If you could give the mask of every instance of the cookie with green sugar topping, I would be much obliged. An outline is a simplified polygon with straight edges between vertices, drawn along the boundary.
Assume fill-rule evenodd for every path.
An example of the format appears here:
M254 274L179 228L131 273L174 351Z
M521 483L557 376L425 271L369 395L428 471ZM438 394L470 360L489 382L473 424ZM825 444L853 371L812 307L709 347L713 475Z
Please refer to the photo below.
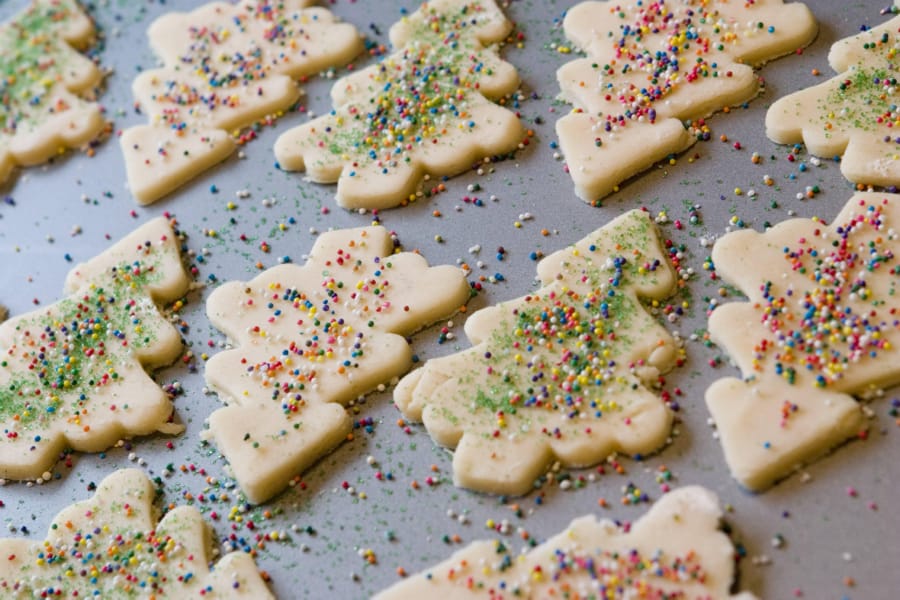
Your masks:
M139 228L94 259L73 268L65 284L70 295L45 308L14 317L0 324L0 420L3 432L0 442L0 477L7 479L31 479L44 477L65 449L99 453L123 438L157 433L179 433L182 427L171 422L173 407L168 396L145 371L173 363L182 351L181 336L160 311L159 306L182 297L190 284L180 259L180 242L168 221L160 217Z
M829 64L838 75L827 81L785 96L772 104L766 115L766 134L773 141L784 144L804 143L812 154L825 158L841 157L840 171L849 180L858 184L892 186L900 185L900 133L897 128L900 123L900 94L897 90L898 58L900 51L900 17L895 17L885 23L834 43L828 57Z
M676 2L632 1L622 3L589 1L569 9L564 20L565 35L587 55L562 66L557 73L562 98L573 105L573 111L557 121L556 130L578 197L591 204L615 191L622 182L652 166L656 162L684 150L709 134L701 120L718 110L749 101L758 94L760 86L752 67L807 45L814 39L818 28L806 5L772 0L740 2L721 0L689 0Z
M211 323L226 334L235 347L213 356L206 364L206 380L227 406L210 415L208 435L213 438L250 502L261 503L287 487L292 479L344 440L351 431L351 420L343 406L362 395L383 388L412 367L412 352L404 336L457 311L468 299L470 292L463 270L452 266L429 267L425 259L416 253L395 253L395 239L381 226L331 231L319 236L304 266L285 264L270 268L249 282L230 282L213 291L206 308Z
M106 126L98 106L93 100L94 93L102 78L101 72L93 62L79 53L94 41L94 25L75 0L33 0L25 10L0 25L0 183L8 179L16 166L30 166L44 163L64 149L77 148L98 137Z
M454 482L460 486L492 494L525 494L554 460L569 468L595 465L615 453L648 454L663 446L669 433L673 415L651 387L679 360L679 344L645 309L640 299L662 299L675 292L676 276L662 247L654 224L644 211L629 211L570 247L542 259L537 268L542 287L529 295L477 311L466 320L465 331L474 347L458 353L430 360L401 380L394 393L395 402L407 419L422 421L437 444L455 449L453 460Z
M235 4L212 2L187 13L171 12L154 21L147 33L152 47L163 63L163 67L144 71L132 83L135 98L149 118L149 124L125 129L121 139L130 190L140 204L151 204L225 159L238 145L252 139L241 131L257 122L274 120L299 99L301 91L296 81L350 61L363 49L361 37L354 26L341 22L325 8L309 6L313 0L243 0Z
M503 41L513 27L493 0L437 0L423 4L418 10L395 24L389 32L395 51L378 64L340 79L332 89L333 111L285 133L276 141L275 154L282 169L303 172L314 182L337 183L336 200L341 207L377 209L394 207L416 199L418 187L426 175L441 176L459 174L484 158L513 152L524 137L524 131L515 113L494 103L515 92L520 80L514 67L500 58L495 44Z
M225 600L262 600L274 598L249 554L238 552L228 554L214 562L215 554L210 531L196 507L182 506L169 510L159 521L153 505L157 492L146 475L138 469L124 469L108 475L99 485L94 497L69 505L55 517L43 542L36 542L20 538L0 539L0 589L4 598L106 598L111 599L152 598L213 598Z
M762 490L866 429L865 415L857 400L877 394L880 389L900 383L900 363L896 354L900 344L900 302L897 291L900 243L896 228L900 222L900 195L863 193L853 196L830 225L819 219L791 219L761 233L745 230L725 235L713 246L712 258L720 277L744 292L748 301L721 305L709 316L710 337L729 354L741 372L742 379L730 377L717 380L706 392L706 399L733 476L746 488Z
M707 598L721 600L753 600L754 596L747 591L732 595L731 590L735 576L735 548L727 535L719 529L722 513L715 493L698 486L688 486L668 493L658 500L644 516L627 526L587 515L574 520L565 530L536 547L520 554L511 539L476 542L457 552L447 560L396 584L374 597L378 600L396 600L432 597L445 598L517 598L530 599L553 598Z

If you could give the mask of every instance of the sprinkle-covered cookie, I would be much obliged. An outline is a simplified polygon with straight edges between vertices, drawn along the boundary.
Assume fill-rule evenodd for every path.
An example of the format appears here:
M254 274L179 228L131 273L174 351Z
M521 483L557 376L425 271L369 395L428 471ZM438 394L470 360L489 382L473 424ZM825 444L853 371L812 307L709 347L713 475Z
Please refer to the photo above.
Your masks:
M182 351L181 336L160 312L159 305L176 300L187 291L189 281L180 260L180 243L166 219L158 218L139 228L96 258L71 270L66 285L69 296L47 307L12 318L0 325L0 420L4 434L0 440L0 478L21 479L38 478L56 462L61 452L68 448L84 452L99 452L112 446L118 439L157 432L178 433L182 427L170 422L173 408L169 397L144 371L172 363Z
M152 504L156 493L148 477L141 470L125 469L113 473L102 480L93 498L70 505L55 517L43 542L35 542L19 538L0 539L0 595L8 599L55 598L133 598L228 599L264 600L273 598L249 554L235 551L214 562L212 537L198 510L190 505L168 511L161 521L157 521Z
M327 232L318 238L304 267L286 263L269 269L249 282L230 282L217 289L208 299L207 312L212 324L227 334L236 347L214 356L206 365L206 381L227 405L209 417L209 432L228 461L239 484L251 502L261 503L287 487L292 479L345 439L352 427L343 405L388 383L412 367L412 353L404 336L456 311L470 296L463 270L449 266L431 267L416 253L394 253L394 242L388 231L378 226Z
M897 89L898 55L900 48L900 16L885 23L835 43L828 56L829 64L839 74L826 82L785 96L771 106L766 115L766 134L773 141L784 144L805 143L812 154L829 158L842 157L840 168L844 176L852 182L870 185L894 186L900 184L900 134L897 130L900 120Z
M389 208L417 198L416 189L424 175L456 175L485 157L513 152L525 134L516 114L494 103L515 90L519 82L515 67L501 60L494 44L504 40L512 26L493 0L433 0L392 26L389 36L396 51L380 63L339 80L332 89L333 112L283 134L276 143L275 153L281 167L287 170L304 170L312 181L327 183L337 182L337 204L347 208Z
M147 32L152 48L165 64L162 68L143 71L133 83L134 96L151 123L126 129L121 138L130 189L139 203L150 204L226 158L237 146L233 136L256 121L273 120L300 98L300 90L295 80L350 61L362 50L361 38L353 26L339 22L324 8L308 7L312 0L243 0L235 5L212 1L188 13L170 13L154 21ZM251 135L238 137L238 144L253 139Z
M706 401L718 429L727 462L735 478L749 489L761 490L865 429L864 414L853 396L864 397L900 381L900 368L895 351L900 345L900 300L897 295L900 243L895 229L900 221L900 195L861 193L852 198L830 226L818 219L794 219L779 224L762 234L747 230L727 234L714 245L712 257L719 275L747 295L748 301L720 305L709 318L711 339L724 348L737 364L744 379L721 378L707 390Z
M562 66L557 74L563 98L574 105L574 111L558 120L556 129L578 197L592 203L617 190L619 184L672 154L681 152L706 135L704 125L697 121L722 108L747 102L757 94L760 87L752 66L791 52L811 42L817 30L813 16L804 4L769 0L739 2L696 0L673 2L634 0L625 3L592 1L580 3L568 11L563 24L568 38L588 55Z
M74 0L33 0L28 8L0 26L0 183L6 180L17 165L28 166L45 162L63 149L79 147L100 135L106 125L99 108L91 99L95 88L101 82L101 72L93 62L77 52L90 45L94 37L94 24Z
M615 452L642 454L653 452L665 443L673 416L660 398L648 388L676 363L678 349L674 338L651 317L639 299L663 299L675 290L675 275L647 213L633 210L587 236L572 247L550 255L537 266L542 287L530 295L478 311L466 320L465 330L474 347L446 357L433 359L401 380L393 397L406 418L423 421L436 443L455 449L452 468L456 485L499 494L524 494L554 459L568 467L595 465Z
M719 530L722 513L715 494L701 487L693 486L679 489L665 495L641 518L633 524L621 525L589 515L576 519L563 531L527 553L516 553L513 540L475 542L446 561L398 583L376 596L377 600L395 600L433 597L440 598L542 599L547 598L645 598L664 599L671 598L753 600L754 596L746 591L733 596L730 592L735 575L735 549L727 535Z

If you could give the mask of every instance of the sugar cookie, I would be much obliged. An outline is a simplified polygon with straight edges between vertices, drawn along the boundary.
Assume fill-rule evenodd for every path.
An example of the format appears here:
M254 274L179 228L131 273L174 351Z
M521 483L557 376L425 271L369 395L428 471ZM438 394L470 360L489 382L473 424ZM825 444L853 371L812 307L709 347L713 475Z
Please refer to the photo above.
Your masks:
M467 301L470 292L462 270L451 266L429 267L425 259L415 253L394 253L394 243L388 231L378 226L325 232L317 240L304 267L286 263L269 269L249 282L229 282L211 294L206 308L210 319L237 347L214 355L206 365L206 381L227 405L209 417L209 432L229 462L237 481L251 502L260 503L280 492L297 475L342 441L352 428L343 405L407 372L412 364L412 352L403 336L452 313Z
M189 282L180 260L178 239L167 221L163 217L147 223L91 261L74 267L65 284L70 296L47 307L12 318L0 325L0 420L4 434L0 442L0 477L14 479L38 478L53 465L66 447L83 452L101 452L122 438L155 432L178 433L182 428L169 422L173 407L165 392L144 371L172 363L183 349L180 335L159 311L157 304L173 301L186 292Z
M567 529L525 554L515 553L508 540L475 542L446 561L396 584L376 596L376 600L393 600L435 597L444 599L457 598L673 598L752 600L754 596L746 591L733 596L730 592L735 575L735 549L727 535L718 529L722 516L715 494L699 485L676 490L665 495L641 518L630 526L623 526L588 515L574 520Z
M578 197L592 203L615 191L619 184L669 155L683 151L704 135L701 126L686 127L691 122L708 116L719 109L748 101L758 93L759 83L751 67L790 52L811 42L818 31L812 15L805 5L772 0L741 2L694 0L670 3L631 0L627 3L583 2L568 11L563 24L568 38L588 55L562 66L557 74L563 98L574 105L574 111L558 120L556 129Z
M863 193L854 196L829 227L820 220L794 219L781 223L761 234L748 230L731 233L718 240L711 255L719 275L745 293L750 301L720 305L709 318L710 335L735 361L745 379L723 378L707 389L706 401L719 432L727 462L735 478L750 489L761 490L866 428L862 411L852 396L865 396L878 389L900 382L900 368L895 349L900 347L900 323L894 314L900 307L896 288L900 242L894 228L900 223L900 195Z
M121 139L130 189L139 203L149 205L232 154L236 144L230 135L262 119L274 118L297 100L301 92L295 80L350 61L363 49L360 37L354 26L340 22L326 9L308 6L312 0L243 0L235 5L214 1L187 13L172 12L154 21L147 33L152 47L165 66L142 72L134 81L133 92L143 111L149 114L150 124L125 129Z
M210 567L213 556L212 537L198 510L190 505L169 510L159 522L153 511L154 487L141 470L125 469L113 473L102 480L93 498L70 505L56 516L43 543L11 538L0 539L0 591L4 598L198 598L265 600L273 598L249 554L241 552L230 553Z
M516 114L493 103L516 90L519 82L515 67L501 60L495 47L490 45L504 40L512 26L493 0L434 0L394 25L389 34L396 52L378 64L343 78L332 87L333 112L282 134L275 145L275 153L281 167L289 171L304 170L312 181L337 184L336 202L345 208L389 208L416 198L416 189L424 175L455 175L471 167L474 160L515 151L524 134Z
M31 166L45 162L65 148L76 148L97 137L106 127L99 108L90 98L103 77L93 62L77 52L91 44L94 38L94 24L74 0L33 0L28 8L0 26L0 152L0 183L7 180L16 165Z
M538 275L543 287L527 296L478 311L466 320L465 330L474 347L452 355L431 360L404 378L395 390L395 402L407 418L422 421L436 443L455 449L452 468L456 485L497 494L524 494L553 459L569 467L594 465L615 452L641 454L653 452L666 442L672 418L670 411L648 387L675 364L678 351L675 340L646 312L638 298L663 299L675 290L675 275L647 213L631 210L567 249L559 251L539 262Z
M896 56L900 43L900 17L895 17L886 23L835 43L829 54L829 64L839 75L823 83L785 96L771 106L766 115L766 134L773 141L784 144L805 143L812 154L829 158L843 156L840 167L843 175L852 182L870 185L890 186L900 184L900 137L896 130L900 114L897 108L896 78L898 73Z

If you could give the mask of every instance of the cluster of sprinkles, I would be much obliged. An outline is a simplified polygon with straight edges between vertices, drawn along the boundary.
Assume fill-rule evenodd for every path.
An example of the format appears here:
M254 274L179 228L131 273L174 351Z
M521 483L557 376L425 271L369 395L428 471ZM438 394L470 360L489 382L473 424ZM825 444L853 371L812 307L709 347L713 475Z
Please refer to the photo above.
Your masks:
M146 292L146 286L160 277L152 260L122 264L107 271L101 280L96 280L77 294L62 300L45 310L26 316L5 325L14 329L14 341L10 346L0 349L0 419L4 424L4 438L15 441L23 431L46 427L59 419L80 426L82 419L92 411L92 397L120 379L120 370L122 363L136 361L131 352L152 347L155 341L154 324L146 322L154 317L157 309ZM127 404L119 407L111 405L110 410L127 409ZM38 442L42 439L36 434L33 441Z
M217 108L232 108L240 104L240 95L233 93L235 89L240 89L265 79L279 63L278 57L270 59L257 44L250 43L241 51L228 51L234 36L246 35L249 22L258 20L266 24L265 40L269 42L296 45L290 20L286 19L280 3L263 2L255 4L249 3L242 5L245 10L232 18L231 27L191 26L188 30L190 43L180 57L180 61L196 75L201 86L174 79L165 81L164 90L155 96L155 100L166 107L160 115L161 121L176 131L185 131L189 125L185 122L200 108L207 114L214 114Z
M636 549L620 551L595 548L585 552L556 548L546 561L534 563L514 554L504 542L496 541L494 555L489 565L475 564L464 558L444 572L426 572L426 579L433 580L440 578L470 590L484 593L493 599L532 597L539 592L542 597L581 598L594 598L602 600L637 597L658 600L673 600L691 597L683 589L692 585L702 585L707 579L708 575L693 551L681 556L671 556L662 551L645 554Z
M164 598L220 598L251 594L255 599L265 574L234 564L210 577L211 564L209 560L210 541L196 511L182 509L173 511L174 503L163 507L164 519L157 523L151 503L162 491L162 480L155 478L156 488L141 471L121 470L108 476L99 486L92 482L86 487L96 494L93 498L73 504L56 516L44 541L29 542L13 539L0 539L0 558L3 568L0 577L0 594L4 598L59 598L72 599L95 598L160 600ZM280 538L276 532L271 537Z
M0 137L13 136L21 126L32 126L47 113L59 113L71 108L63 97L58 97L50 107L47 102L55 87L60 84L70 65L69 57L76 52L60 37L59 32L73 16L80 16L80 12L67 0L48 1L31 2L27 9L12 20L0 25L0 108Z
M48 540L29 549L28 558L30 562L22 565L22 577L14 580L0 579L0 591L5 597L22 598L162 598L177 594L195 577L194 570L203 571L206 567L201 558L188 553L178 540L169 535L159 534L155 530L143 531L111 527L108 522L110 515L103 522L94 518L95 527L85 530L76 529L71 521L56 527L54 533L61 539L56 544ZM200 598L214 593L212 586L198 587L194 596ZM134 513L135 508L126 502L117 507L127 517ZM14 553L3 558L10 561L22 558ZM95 516L89 510L86 515L90 519Z
M360 277L355 283L346 282L333 276L327 268L317 291L311 293L277 282L270 283L262 300L267 316L264 323L252 326L251 334L263 338L269 337L270 328L287 319L298 327L285 346L268 360L252 364L242 359L248 372L258 379L263 387L270 388L272 400L280 400L285 416L299 412L305 403L303 392L309 387L311 392L317 387L316 374L324 368L352 379L352 372L360 366L368 340L365 331L357 331L353 324L358 319L346 320L340 313L351 312L366 321L367 327L374 327L376 316L392 308L387 296L390 281L385 277L393 264L375 256L371 263L355 257L356 242L351 239L347 249L339 248L325 266L339 270L350 266L350 272ZM255 306L255 292L247 287L246 307Z
M478 359L477 368L483 372L481 388L472 392L476 408L492 415L492 437L505 436L513 420L526 420L521 427L531 427L543 420L542 413L553 414L578 423L580 418L590 417L583 425L584 434L591 434L591 422L622 409L620 389L631 389L635 379L634 371L645 364L643 358L632 364L619 364L618 360L634 342L630 333L642 308L628 290L635 280L654 276L656 270L667 267L663 257L646 256L636 248L626 252L624 243L615 246L620 255L607 256L604 249L593 244L588 246L586 256L577 248L573 250L568 269L572 287L565 285L527 296L503 325L492 332L487 349ZM558 426L545 427L538 430L545 436L560 438L568 433ZM629 232L645 239L646 233L629 228ZM647 247L631 239L629 246Z
M293 51L304 37L303 29L295 30L296 24L285 11L282 3L263 0L253 3L242 3L243 10L232 17L231 26L191 26L188 30L190 44L180 56L180 62L197 78L186 81L171 78L164 82L163 90L156 94L154 99L162 108L159 120L177 132L186 132L190 121L198 116L216 114L217 109L234 108L240 104L242 96L234 90L242 90L248 86L257 85L268 76L279 74L279 65L290 61L290 56L284 52L272 54L256 43L249 43L241 50L232 50L233 37L246 35L248 28L257 21L264 24L264 39L266 44L281 45ZM258 95L262 95L264 88L258 87ZM161 148L159 153L164 154L166 149Z
M473 94L478 96L481 77L493 75L491 63L497 59L494 50L486 50L476 36L478 27L485 22L497 19L497 14L476 1L463 4L452 12L426 3L408 22L414 27L409 40L399 51L382 60L372 78L373 95L364 101L352 103L332 111L325 124L311 129L318 147L352 164L349 176L355 176L357 168L374 164L384 175L412 160L411 156L417 148L424 148L441 143L441 139L452 129L477 134L480 125L469 112Z
M704 80L733 77L733 71L720 68L719 60L730 65L729 47L745 37L775 32L775 27L762 22L730 23L721 17L715 4L702 0L690 0L686 2L669 2L659 0L654 2L637 2L633 4L610 6L609 11L619 22L617 30L611 31L612 58L608 62L591 64L597 74L600 94L606 102L620 104L621 110L602 115L604 120L600 127L607 132L626 126L630 120L653 123L657 120L657 104L683 85L703 84ZM696 128L700 139L707 138L702 121ZM595 143L602 146L602 139L597 138ZM635 78L636 72L647 77ZM744 6L748 9L754 3L750 2Z
M870 279L896 278L900 273L900 266L895 265L893 247L897 242L897 233L887 225L884 207L889 200L884 199L880 205L860 200L860 210L847 222L835 225L836 239L828 239L817 229L814 237L798 239L795 246L782 248L787 269L809 280L807 289L781 289L770 281L761 286L763 300L759 307L762 323L772 335L758 341L755 347L754 368L761 371L770 359L776 374L794 384L799 371L812 373L816 386L825 387L838 381L854 363L877 360L892 347L885 334L900 327L895 311L870 283ZM786 406L782 418L788 419L792 409ZM893 279L887 293L894 294Z
M299 13L283 2L272 0L258 0L239 4L229 22L212 25L192 25L187 29L189 44L180 53L177 73L188 77L161 72L161 87L153 94L154 112L159 122L180 136L190 134L192 125L200 119L210 118L217 123L216 115L239 107L248 100L247 91L254 91L252 98L263 97L265 79L279 75L293 73L307 53L303 45L309 43L310 35L306 28L318 22L318 14ZM238 129L232 133L241 144L256 137L256 131L242 132ZM156 151L161 157L167 154L166 145L160 145ZM238 47L234 40L247 38L246 43ZM260 38L253 37L261 30Z
M262 308L266 316L250 329L251 336L272 340L272 330L283 322L291 323L294 330L288 339L281 341L281 348L266 361L251 363L245 358L240 359L248 373L264 387L271 390L271 399L279 401L285 416L300 412L305 403L304 392L314 393L318 386L317 375L323 370L339 374L350 380L363 359L371 336L357 328L358 322L369 328L375 327L377 317L392 308L388 275L393 266L390 260L379 257L357 257L357 250L365 240L350 240L344 248L337 248L331 258L324 261L324 268L318 291L307 291L282 282L272 282L258 292L247 286L243 303L246 308ZM355 281L340 279L341 274L356 277Z

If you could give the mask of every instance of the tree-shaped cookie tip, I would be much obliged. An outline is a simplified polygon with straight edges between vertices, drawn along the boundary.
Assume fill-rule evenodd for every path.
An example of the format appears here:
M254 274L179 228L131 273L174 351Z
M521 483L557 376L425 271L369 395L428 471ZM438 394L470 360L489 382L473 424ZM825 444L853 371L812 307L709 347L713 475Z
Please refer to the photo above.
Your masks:
M43 163L65 148L76 148L99 136L105 126L99 107L90 99L101 78L101 73L93 62L77 52L90 44L94 34L93 23L74 0L32 0L29 6L10 20L0 24L0 184L9 177L16 166L28 166Z
M518 553L509 540L476 542L454 554L450 559L398 583L377 595L376 600L394 600L433 597L448 598L517 598L530 599L557 598L714 598L720 600L754 600L749 592L730 594L735 572L735 549L727 535L719 529L722 513L715 494L696 485L670 492L657 501L645 515L628 528L590 515L575 519L565 530L525 553Z
M332 88L333 112L282 134L275 146L276 157L284 170L304 170L312 181L337 184L336 202L345 208L390 208L416 199L416 189L424 175L456 175L483 158L515 151L524 134L516 114L494 103L515 91L519 81L514 67L500 59L495 44L504 40L512 26L493 0L433 0L392 26L390 36L395 52L373 66L340 79Z
M900 15L883 24L839 41L833 45L829 54L829 65L839 74L827 81L785 96L770 106L766 116L766 133L773 141L784 144L805 143L812 154L828 158L841 158L841 172L849 181L869 185L892 186L900 184L900 138L896 127L900 118L896 81L898 76L897 54L900 49Z
M273 598L250 556L244 553L230 553L213 564L212 537L197 508L184 506L171 510L158 522L154 512L155 490L146 475L138 469L125 469L113 473L103 480L92 498L70 505L56 516L43 543L22 539L0 539L0 590L4 598L203 598L264 600Z
M65 448L86 452L101 452L120 439L159 431L175 433L181 428L169 422L173 407L166 393L144 371L171 363L180 355L182 344L179 334L161 313L157 304L175 300L187 290L188 280L180 261L179 244L168 222L162 218L149 222L94 259L74 268L67 281L69 296L45 308L21 315L0 324L0 419L5 434L0 439L0 478L27 479L39 477L54 464Z
M296 476L346 438L352 424L343 406L359 396L376 390L406 372L412 366L412 354L404 336L451 314L467 301L470 291L462 270L451 266L429 267L424 258L414 253L396 253L393 237L382 226L324 232L317 240L304 267L288 264L272 267L249 282L230 282L217 289L208 299L207 312L213 325L227 334L234 347L213 357L206 365L206 380L227 406L213 413L209 419L209 431L249 500L259 503L279 493Z
M469 317L464 328L474 347L452 355L431 360L404 378L395 390L394 400L407 419L422 420L435 442L454 449L453 468L455 484L476 490L502 494L525 494L554 459L569 467L590 466L618 451L633 455L653 452L665 443L673 417L661 399L648 388L676 363L678 349L674 338L649 315L639 299L663 299L675 291L675 274L660 243L655 226L644 211L630 211L584 238L572 247L550 255L537 266L542 288L524 297L478 311Z
M739 482L750 489L761 490L865 429L864 414L853 397L867 397L880 388L900 382L900 363L897 356L900 340L897 255L900 243L895 229L900 221L900 195L859 193L850 200L830 226L817 219L792 219L761 233L746 230L729 234L717 241L712 254L719 275L747 295L748 301L725 304L713 311L708 325L712 338L734 359L743 377L718 379L706 392L706 402L716 424L729 467Z
M556 129L578 197L592 203L617 190L619 184L672 154L683 151L704 135L702 128L690 124L724 107L745 103L758 93L758 81L751 67L793 51L811 42L818 30L812 15L805 5L774 0L757 0L750 2L691 0L673 3L630 0L626 3L590 1L579 4L568 11L563 24L568 38L588 55L562 66L557 74L563 98L574 105L574 111L558 120Z
M290 107L301 95L296 81L333 66L346 64L362 50L362 41L354 26L340 22L324 8L309 6L312 0L243 0L235 4L212 2L187 13L169 13L154 21L147 32L152 47L163 63L163 67L142 72L133 83L134 95L151 123L126 129L121 138L130 189L140 204L152 203L231 155L236 145L231 136L258 121L273 118Z

